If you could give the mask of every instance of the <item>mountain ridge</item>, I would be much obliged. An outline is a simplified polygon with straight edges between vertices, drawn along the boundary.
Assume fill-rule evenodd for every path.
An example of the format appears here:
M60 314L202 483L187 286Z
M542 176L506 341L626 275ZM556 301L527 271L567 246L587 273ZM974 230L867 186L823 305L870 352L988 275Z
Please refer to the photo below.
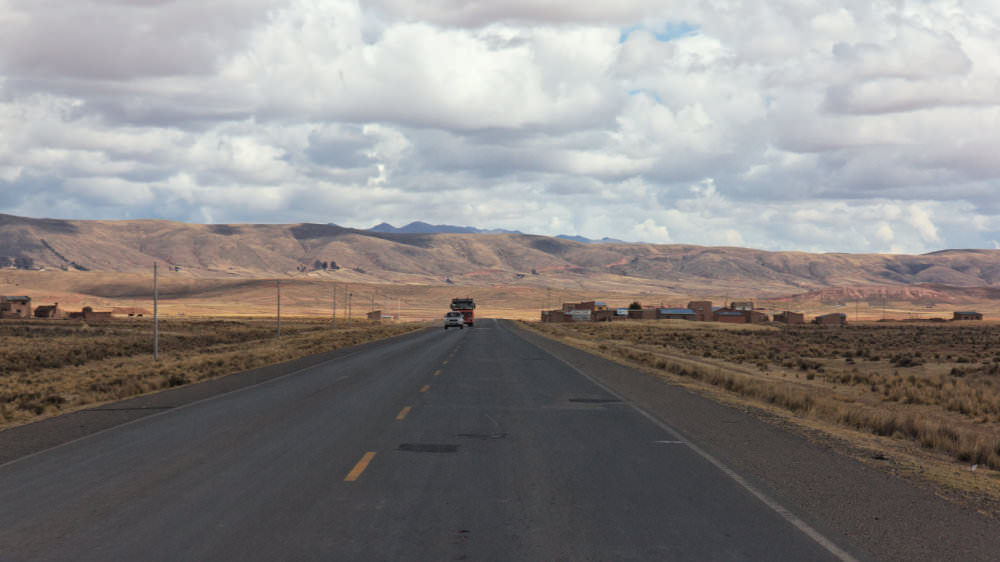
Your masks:
M0 266L28 260L36 267L77 271L135 272L147 271L155 261L192 277L238 277L255 278L294 275L325 275L348 281L423 284L453 284L593 289L615 287L625 291L665 291L681 294L748 294L779 297L838 287L894 287L928 285L979 290L983 295L996 293L982 290L1000 284L1000 250L945 250L919 255L777 252L744 248L609 242L591 244L554 237L515 233L407 233L352 229L330 224L197 224L158 220L107 221L39 219L0 214Z
M519 230L497 229L481 229L477 227L439 224L435 225L420 221L414 221L399 228L385 221L365 230L371 232L409 234L436 234L440 233L461 234L525 234ZM631 243L643 243L641 242L631 242L605 237L598 239L592 239L578 235L557 234L556 238L585 243L606 243L610 242L626 244ZM335 223L327 223L333 225Z

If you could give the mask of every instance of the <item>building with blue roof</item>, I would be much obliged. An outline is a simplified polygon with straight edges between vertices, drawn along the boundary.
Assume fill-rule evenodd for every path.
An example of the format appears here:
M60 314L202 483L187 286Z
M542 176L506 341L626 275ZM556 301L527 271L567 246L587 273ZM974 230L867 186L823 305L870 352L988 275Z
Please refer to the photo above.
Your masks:
M694 320L697 315L694 310L687 308L659 308L657 311L657 317L660 319L675 319Z

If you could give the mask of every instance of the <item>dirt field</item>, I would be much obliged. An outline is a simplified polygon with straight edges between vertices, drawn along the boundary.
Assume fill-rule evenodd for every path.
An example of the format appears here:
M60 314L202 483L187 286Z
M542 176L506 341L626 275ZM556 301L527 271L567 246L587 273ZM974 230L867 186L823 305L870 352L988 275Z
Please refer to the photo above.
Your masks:
M915 469L938 481L1000 496L1000 323L875 323L835 327L806 326L790 327L724 325L682 321L555 324L531 323L531 328L578 346L630 363L691 385L783 412L812 426L836 427L835 433L863 444L877 458L887 451L914 464ZM932 471L927 468L932 461L942 461Z
M117 321L91 326L79 321L61 320L0 321L0 428L107 402L181 385L400 334L423 327L418 323L376 323L354 320L350 327L342 321L334 330L329 320L283 318L280 341L276 337L276 325L274 319L168 319L160 322L160 359L154 363L152 353L153 323L150 318Z

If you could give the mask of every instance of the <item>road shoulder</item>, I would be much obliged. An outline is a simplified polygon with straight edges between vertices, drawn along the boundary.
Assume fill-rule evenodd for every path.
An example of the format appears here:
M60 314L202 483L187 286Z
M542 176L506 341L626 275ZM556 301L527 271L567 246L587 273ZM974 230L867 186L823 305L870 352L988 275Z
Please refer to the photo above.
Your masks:
M613 389L638 407L672 427L798 515L836 541L854 545L881 560L995 560L1000 540L1000 524L995 520L940 498L933 492L838 453L833 448L762 420L753 412L724 405L650 375L510 325L515 333Z

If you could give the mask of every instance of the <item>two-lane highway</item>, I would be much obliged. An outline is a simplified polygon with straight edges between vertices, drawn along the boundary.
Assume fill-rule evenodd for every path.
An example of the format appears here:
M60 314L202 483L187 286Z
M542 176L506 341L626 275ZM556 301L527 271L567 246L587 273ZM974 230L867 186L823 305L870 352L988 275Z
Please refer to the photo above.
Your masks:
M484 319L472 330L428 331L252 387L164 412L0 466L0 560L824 560L851 559L852 548L834 542L740 478L672 430L523 337L509 324Z

